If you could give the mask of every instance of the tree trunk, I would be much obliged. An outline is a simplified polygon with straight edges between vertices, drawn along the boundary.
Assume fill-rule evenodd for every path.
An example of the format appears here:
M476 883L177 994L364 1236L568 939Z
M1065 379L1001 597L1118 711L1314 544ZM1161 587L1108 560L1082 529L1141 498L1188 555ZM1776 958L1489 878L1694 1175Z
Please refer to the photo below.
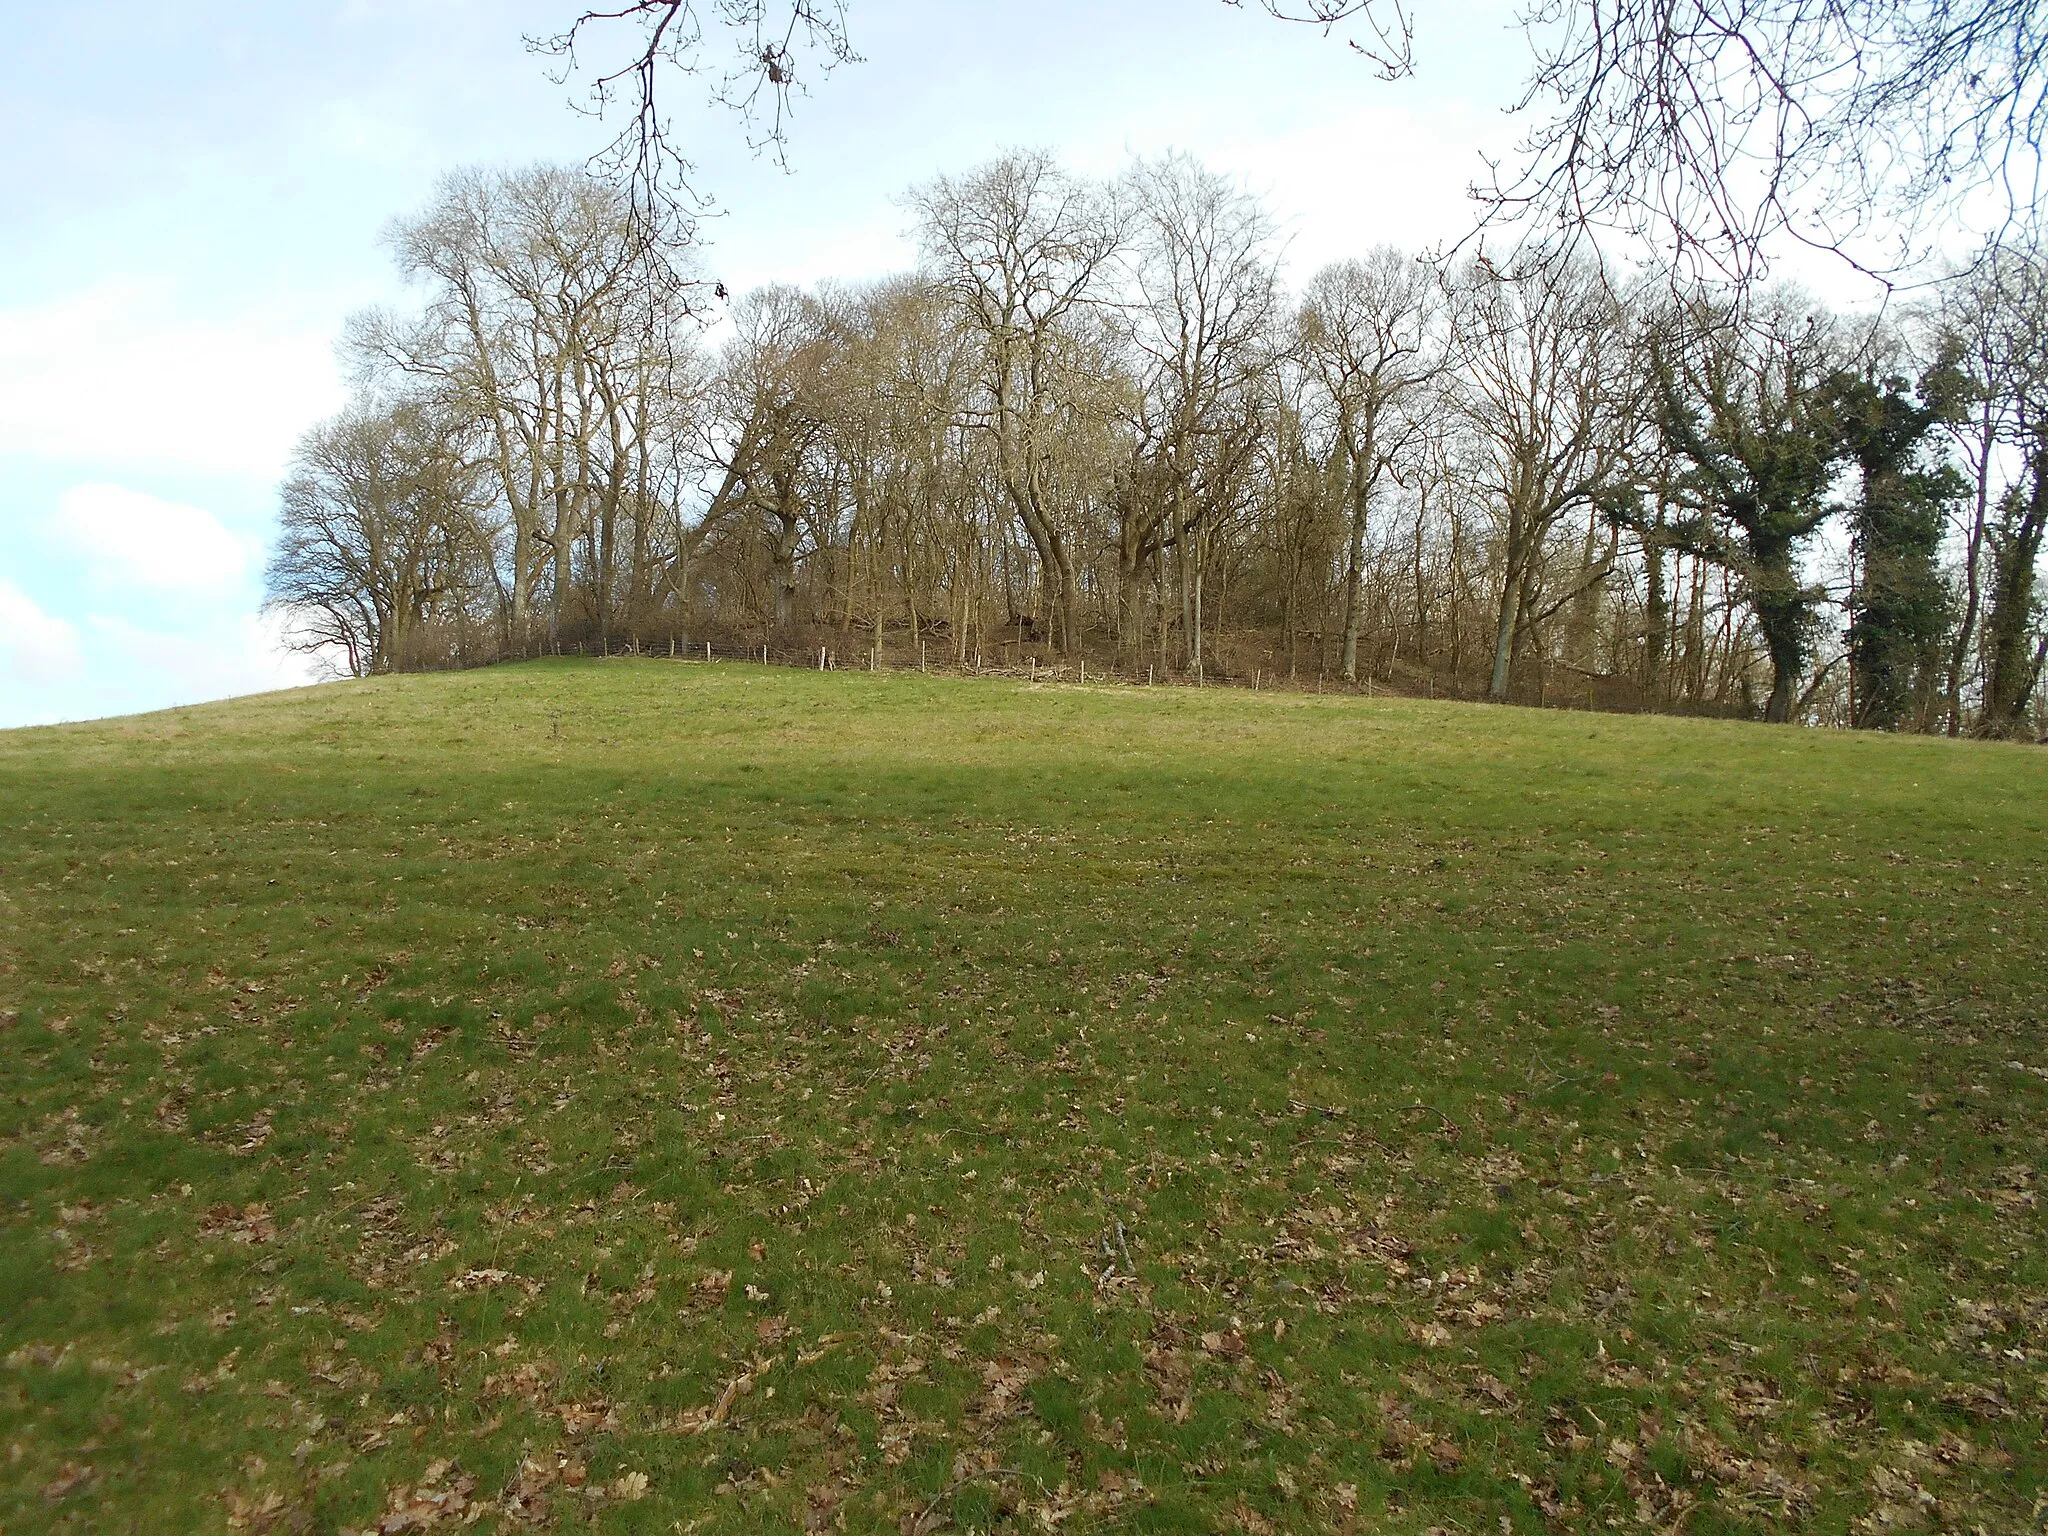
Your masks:
M1805 660L1804 622L1806 617L1804 604L1771 597L1760 597L1755 604L1772 668L1772 686L1763 717L1767 723L1785 724L1791 722Z
M1427 668L1429 661L1429 612L1424 563L1424 526L1428 506L1426 488L1419 503L1414 528L1413 563L1412 572L1415 601L1415 665Z
M2048 526L2048 448L2033 454L2030 493L2017 522L2001 530L1985 627L1988 656L1982 731L1992 735L2009 735L2020 725L2037 676L2030 650L2037 563Z
M1505 702L1508 697L1515 640L1520 626L1522 595L1522 582L1515 562L1511 562L1503 584L1494 649L1494 657L1487 695L1491 702Z
M1118 556L1118 627L1117 640L1119 656L1135 653L1142 643L1142 578L1144 555L1128 524L1119 539Z
M573 568L573 542L575 531L566 488L559 485L555 495L556 516L552 547L553 568L549 626L549 640L559 647L563 621Z
M1351 452L1351 491L1345 574L1343 647L1341 658L1341 671L1345 682L1357 682L1357 654L1362 615L1362 565L1367 522L1369 487L1369 465L1364 455L1355 450Z
M1652 540L1645 543L1646 592L1644 638L1644 692L1654 701L1661 702L1664 696L1664 677L1670 605L1666 582L1666 552Z
M1961 733L1963 676L1978 623L1981 599L1982 554L1988 520L1995 403L1987 394L1982 406L1972 522L1964 553L1965 602L1950 654L1944 696L1947 735L1954 738Z
M784 505L774 510L777 526L770 552L770 583L773 608L773 623L776 633L786 635L793 624L795 599L797 591L795 555L800 535L800 525L796 514Z

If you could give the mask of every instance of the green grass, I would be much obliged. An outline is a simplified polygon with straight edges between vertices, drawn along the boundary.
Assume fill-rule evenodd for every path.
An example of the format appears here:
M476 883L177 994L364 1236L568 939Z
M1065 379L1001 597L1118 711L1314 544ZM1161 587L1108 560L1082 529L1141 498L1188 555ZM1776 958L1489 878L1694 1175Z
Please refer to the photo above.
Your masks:
M1106 690L611 661L406 677L0 738L0 1531L124 1531L447 1529L656 1531L1675 1531L2038 1528L2048 1472L2048 1236L2042 1205L2048 757L2025 749L1695 722L1222 692Z

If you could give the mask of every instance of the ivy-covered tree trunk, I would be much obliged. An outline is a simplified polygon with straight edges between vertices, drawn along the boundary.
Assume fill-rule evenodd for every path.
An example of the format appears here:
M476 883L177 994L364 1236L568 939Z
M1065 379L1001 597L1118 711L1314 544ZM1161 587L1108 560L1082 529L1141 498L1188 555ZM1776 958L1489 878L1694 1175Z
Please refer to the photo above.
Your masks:
M1759 549L1749 575L1749 598L1765 643L1772 670L1772 684L1763 716L1767 723L1789 723L1800 692L1814 627L1812 603L1795 570L1793 547L1790 542Z
M1666 670L1671 607L1667 576L1668 551L1661 541L1661 532L1644 538L1645 592L1643 689L1652 701L1662 702L1666 692ZM1665 513L1660 505L1655 526L1661 531Z
M1952 596L1938 564L1946 506L1965 489L1960 478L1944 467L1926 467L1930 436L1942 417L1940 411L1911 397L1904 379L1874 380L1841 374L1833 385L1846 448L1860 470L1861 495L1852 512L1852 530L1859 570L1849 632L1854 704L1852 724L1865 729L1926 729L1939 681L1941 649L1954 620Z
M1985 628L1986 681L1981 733L1998 736L2015 734L2023 722L2028 701L2039 679L2040 661L2033 640L2037 617L2037 566L2048 525L2048 448L2034 453L2027 495L2008 494L1992 532L1993 566Z
M1664 531L1674 547L1740 574L1744 598L1758 621L1773 675L1763 717L1771 723L1789 723L1796 710L1817 621L1819 591L1801 582L1800 550L1835 511L1827 496L1842 445L1831 385L1830 345L1823 330L1795 313L1780 312L1744 328L1709 315L1697 331L1657 342L1656 370L1662 408L1659 429L1676 471L1668 489L1681 513Z
M1940 649L1952 623L1953 602L1938 565L1941 518L1938 502L1894 506L1862 521L1858 531L1861 548L1862 578L1849 632L1850 655L1857 686L1854 725L1865 730L1921 729L1930 711L1937 686Z

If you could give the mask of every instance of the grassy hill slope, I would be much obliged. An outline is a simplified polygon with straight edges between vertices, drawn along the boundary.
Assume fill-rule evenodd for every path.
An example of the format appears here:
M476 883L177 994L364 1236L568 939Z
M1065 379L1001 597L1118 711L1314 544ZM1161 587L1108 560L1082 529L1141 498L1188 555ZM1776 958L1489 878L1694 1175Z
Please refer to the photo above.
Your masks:
M0 739L0 1530L170 1531L567 1528L630 1531L1794 1529L2026 1527L2048 1482L2048 1218L2042 1208L2048 756L2024 749L1676 721L1224 692L1100 690L610 661L383 680Z

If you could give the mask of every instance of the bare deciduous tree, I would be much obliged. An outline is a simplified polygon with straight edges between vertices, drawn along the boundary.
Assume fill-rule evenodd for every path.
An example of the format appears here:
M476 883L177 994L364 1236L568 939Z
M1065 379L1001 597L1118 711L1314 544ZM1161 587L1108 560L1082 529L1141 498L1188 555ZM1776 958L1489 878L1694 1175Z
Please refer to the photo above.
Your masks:
M1254 199L1186 156L1176 155L1135 167L1125 184L1133 219L1132 302L1119 310L1137 381L1135 468L1119 511L1119 590L1125 601L1124 638L1135 638L1135 600L1144 566L1170 549L1179 557L1181 625L1188 642L1188 664L1201 674L1208 536L1235 505L1256 442L1265 373L1271 368L1278 289L1271 253L1272 222Z
M1343 582L1344 626L1340 669L1345 680L1356 680L1365 540L1374 493L1420 424L1420 414L1406 409L1434 374L1432 323L1439 306L1434 275L1421 263L1383 245L1364 258L1328 266L1310 281L1297 323L1303 361L1318 383L1346 474L1348 531Z
M922 270L863 288L763 289L736 304L731 335L710 355L623 193L555 170L459 178L395 242L424 291L417 311L365 317L351 333L361 397L307 445L290 486L273 590L310 643L331 642L357 670L445 665L549 648L738 643L813 656L944 655L963 665L1084 660L1202 679L1297 671L1308 649L1316 676L1540 703L1563 699L1808 720L2015 734L2044 728L2039 564L2048 529L2048 376L2039 267L2013 251L1969 269L1941 311L1908 318L1936 363L1911 390L1893 360L1836 345L1837 321L1784 296L1685 297L1656 276L1618 293L1590 262L1421 266L1387 250L1319 273L1294 309L1279 298L1262 210L1229 183L1182 159L1141 166L1111 187L1070 178L1043 156L1016 156L918 194L927 254ZM1945 454L1975 474L1976 497L1942 548L1934 491L1949 477L1925 441L1930 416L1975 423ZM1818 621L1840 598L1854 619L1847 637ZM1841 514L1849 562L1818 533Z
M1099 281L1124 240L1124 222L1100 189L1067 175L1043 152L1012 154L964 176L941 178L913 194L926 260L981 345L983 398L976 417L991 439L1001 490L1039 557L1049 612L1057 618L1063 645L1075 644L1076 563L1072 537L1057 515L1052 480L1063 407L1075 382L1075 328L1088 306L1100 300Z
M462 427L427 405L402 400L389 406L357 406L302 437L280 494L279 536L265 577L270 604L284 615L292 644L305 651L340 653L350 674L359 676L408 669L447 652L446 644L423 648L421 632L442 618L459 628L470 612L473 591L489 579L490 561Z
M1620 306L1602 271L1590 264L1539 264L1512 272L1478 257L1464 264L1452 280L1450 327L1455 364L1449 395L1478 448L1473 463L1499 530L1498 600L1488 697L1501 701L1509 694L1512 666L1534 626L1576 595L1578 584L1603 579L1604 570L1583 571L1562 596L1545 591L1550 539L1563 520L1616 492L1627 470L1637 387L1629 366Z
M390 238L402 272L426 287L427 304L414 316L372 312L355 321L349 345L360 375L391 367L429 390L450 410L468 411L481 425L510 530L508 640L515 647L528 643L536 616L535 594L545 590L547 638L559 644L580 540L607 544L590 555L606 569L629 502L644 501L657 479L659 420L641 408L657 396L673 401L687 353L675 254L637 229L621 191L572 169L545 166L518 173L462 172L448 178L428 213L396 225ZM608 584L593 590L600 626L610 613Z

